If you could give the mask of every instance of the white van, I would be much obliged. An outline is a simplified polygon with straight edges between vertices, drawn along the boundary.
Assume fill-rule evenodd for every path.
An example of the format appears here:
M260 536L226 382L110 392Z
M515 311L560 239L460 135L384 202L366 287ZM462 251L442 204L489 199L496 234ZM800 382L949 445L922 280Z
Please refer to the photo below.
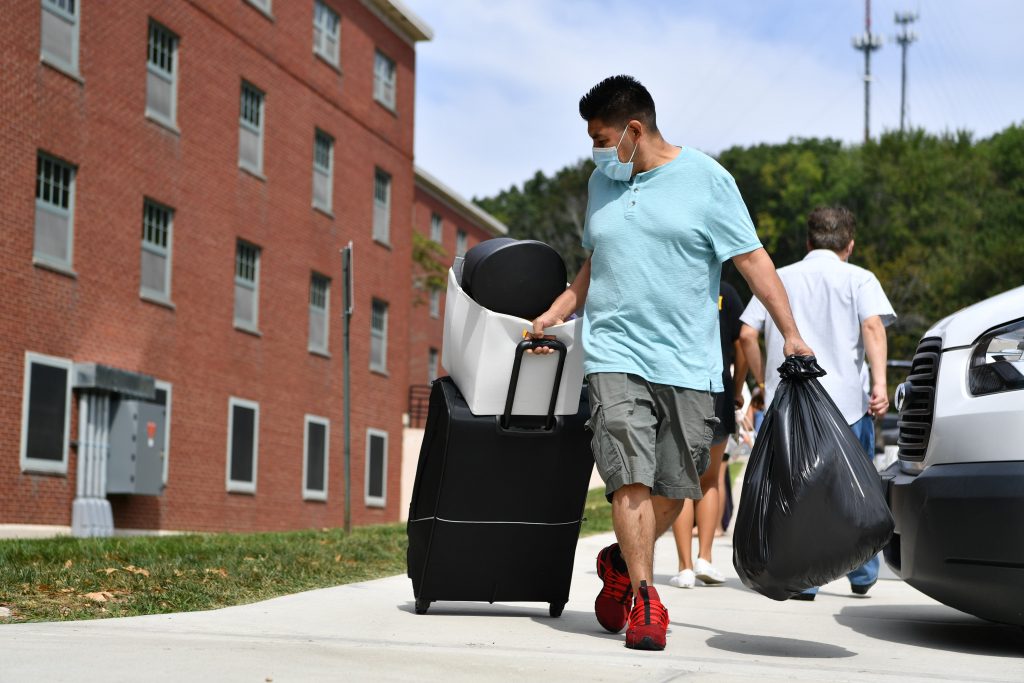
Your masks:
M898 461L885 471L887 498L896 523L896 533L884 553L887 564L909 584L942 603L992 621L1024 625L1024 287L1018 287L959 311L934 325L920 341L907 381L898 387L894 403L899 411Z

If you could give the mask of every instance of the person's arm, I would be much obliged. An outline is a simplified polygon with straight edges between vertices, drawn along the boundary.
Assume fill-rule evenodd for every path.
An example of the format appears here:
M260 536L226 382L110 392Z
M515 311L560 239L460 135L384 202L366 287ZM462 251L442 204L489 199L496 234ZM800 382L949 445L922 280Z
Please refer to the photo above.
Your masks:
M572 283L551 305L547 311L533 320L533 337L543 337L545 329L562 323L572 314L582 309L589 289L591 266L591 258L588 257ZM543 348L536 349L536 353L551 353L552 349Z
M888 409L889 403L887 392L886 364L887 360L887 340L885 328L879 315L869 317L862 322L861 326L865 349L871 376L871 391L869 401L869 414L876 416L883 415Z
M737 409L743 408L744 399L742 392L744 384L745 386L748 369L746 357L739 339L734 342L735 365L734 372L734 404Z
M776 271L771 258L762 247L750 252L732 257L732 260L750 287L755 296L760 300L772 318L785 340L783 350L784 356L797 355L814 355L813 351L802 339L792 314L787 293ZM748 362L754 367L753 359L748 356ZM744 344L744 351L749 350L748 346Z
M757 389L763 391L765 378L765 370L761 352L758 340L759 336L758 330L744 323L741 327L739 342L743 349L744 356L757 385Z

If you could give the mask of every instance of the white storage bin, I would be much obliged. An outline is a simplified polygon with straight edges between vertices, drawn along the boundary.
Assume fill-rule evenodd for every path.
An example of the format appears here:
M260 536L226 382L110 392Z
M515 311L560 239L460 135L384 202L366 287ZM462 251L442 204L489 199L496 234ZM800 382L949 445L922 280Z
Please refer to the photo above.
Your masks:
M517 345L522 341L524 330L532 332L532 322L518 317L493 312L480 306L461 289L457 274L462 262L457 262L448 275L442 356L442 364L466 400L470 411L476 415L500 415L504 413ZM512 415L547 415L558 361L558 353L545 354L524 354L512 411ZM555 408L555 415L574 414L578 411L583 378L581 333L582 317L550 328L545 332L565 344L567 352Z

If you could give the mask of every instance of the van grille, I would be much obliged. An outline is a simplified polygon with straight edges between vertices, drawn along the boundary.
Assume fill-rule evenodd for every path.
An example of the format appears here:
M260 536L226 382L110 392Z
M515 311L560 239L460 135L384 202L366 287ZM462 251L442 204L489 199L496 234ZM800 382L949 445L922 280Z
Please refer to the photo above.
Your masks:
M934 413L935 389L941 352L941 339L932 337L922 339L912 362L912 366L905 384L905 396L898 424L899 430L898 443L900 459L908 461L922 461L926 454Z

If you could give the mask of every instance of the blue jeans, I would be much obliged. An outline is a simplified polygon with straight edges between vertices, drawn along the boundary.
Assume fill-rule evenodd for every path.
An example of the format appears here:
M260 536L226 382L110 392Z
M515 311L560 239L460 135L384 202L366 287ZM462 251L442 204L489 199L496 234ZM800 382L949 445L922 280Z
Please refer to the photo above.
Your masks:
M875 444L874 423L871 415L865 415L860 420L849 426L864 448L869 461L873 461ZM854 570L847 575L851 585L866 585L873 584L878 578L880 562L877 554L860 567ZM817 594L818 588L816 587L803 591L808 594Z

